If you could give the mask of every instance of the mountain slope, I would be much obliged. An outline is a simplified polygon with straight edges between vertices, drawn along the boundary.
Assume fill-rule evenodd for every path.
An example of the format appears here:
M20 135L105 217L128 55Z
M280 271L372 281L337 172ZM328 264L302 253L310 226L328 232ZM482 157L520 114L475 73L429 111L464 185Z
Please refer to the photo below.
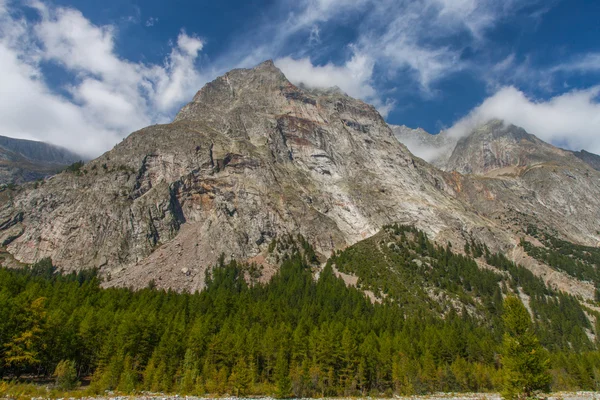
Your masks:
M251 69L234 70L206 85L170 124L150 126L132 134L112 150L86 165L79 173L64 172L40 187L28 186L0 194L4 200L0 206L0 241L17 260L29 263L48 256L65 270L98 267L107 278L107 285L142 287L153 281L158 287L194 290L204 288L205 269L213 266L223 253L225 259L249 260L263 266L265 280L273 273L279 261L268 251L270 242L281 236L303 234L324 260L333 250L342 249L376 233L384 225L397 222L416 226L440 243L452 242L460 249L471 237L487 244L493 251L511 252L518 244L523 230L532 222L558 229L562 238L590 245L600 240L598 221L600 187L587 184L600 176L593 168L589 177L573 183L584 204L573 207L567 203L560 172L547 190L561 192L548 198L532 192L518 180L476 177L444 172L415 157L395 139L389 127L373 107L336 91L310 91L293 86L270 61ZM536 267L548 280L586 298L593 297L593 287L544 265ZM520 217L511 224L502 219Z
M55 146L46 143L0 136L0 184L7 183L21 183L40 179L56 173L65 167L81 159L81 157L65 149Z

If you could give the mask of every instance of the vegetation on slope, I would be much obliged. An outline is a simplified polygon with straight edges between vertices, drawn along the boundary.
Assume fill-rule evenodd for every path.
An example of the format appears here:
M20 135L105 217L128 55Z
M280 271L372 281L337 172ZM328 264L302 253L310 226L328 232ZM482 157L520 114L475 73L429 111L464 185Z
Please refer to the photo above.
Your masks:
M92 376L91 391L111 390L129 393L142 390L188 394L272 394L282 397L421 393L441 391L497 391L502 387L503 296L521 289L530 299L536 317L532 329L551 352L553 389L597 389L600 382L600 356L588 337L568 325L576 324L579 329L592 329L580 317L581 306L569 297L553 292L516 265L475 245L474 254L486 258L498 271L480 269L473 258L454 254L450 247L434 246L421 231L393 225L378 235L334 256L315 281L306 242L291 243L291 255L282 260L281 268L268 284L247 284L248 267L234 262L216 266L209 277L205 291L193 294L154 290L102 289L94 272L66 275L58 275L48 260L24 270L0 270L0 372L3 377L62 374L60 385L73 385L73 367L78 377ZM359 289L346 286L335 274L334 268L358 275L362 288L371 288L383 297L382 303L372 303Z
M593 329L584 309L578 300L567 294L548 288L541 278L536 277L531 271L510 261L503 254L493 254L483 245L473 242L464 247L469 256L454 253L450 246L439 246L430 241L424 233L412 227L394 225L384 227L379 234L335 255L328 262L342 272L357 275L359 286L373 291L391 303L399 305L407 313L422 311L424 306L432 313L443 314L451 310L460 311L464 308L466 312L480 321L481 325L492 329L501 325L502 297L511 293L520 293L528 302L536 321L536 330L543 345L554 350L571 349L578 351L595 349L595 345L586 334ZM478 262L493 267L495 271L479 267ZM501 340L501 332L497 332L496 340Z
M556 269L574 277L580 280L592 282L597 288L600 287L600 272L598 269L600 265L600 248L580 245L562 240L547 232L541 232L533 226L529 226L527 230L527 234L539 240L543 247L536 246L523 238L520 244L530 256ZM600 302L600 291L597 291L596 300Z

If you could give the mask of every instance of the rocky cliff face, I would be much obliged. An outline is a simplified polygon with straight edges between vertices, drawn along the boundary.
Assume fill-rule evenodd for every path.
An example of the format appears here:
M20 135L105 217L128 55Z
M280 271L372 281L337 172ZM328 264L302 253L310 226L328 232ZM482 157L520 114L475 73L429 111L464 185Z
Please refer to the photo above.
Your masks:
M81 159L81 157L65 149L45 143L27 140L9 138L9 137L0 136L0 184L14 183L18 184L43 178L58 172L66 166L71 164Z
M313 91L293 86L270 61L251 69L234 70L206 85L180 112L171 124L151 126L134 133L110 151L87 164L79 174L65 172L36 187L29 185L0 194L0 242L18 261L31 262L47 257L66 270L98 267L107 278L107 285L143 287L153 280L158 287L194 290L203 288L206 268L212 267L222 253L228 259L249 260L263 266L266 278L278 262L268 253L269 242L283 235L304 235L324 257L375 233L382 225L395 222L415 225L440 242L452 241L460 249L465 240L472 237L487 243L493 250L512 251L527 223L539 219L558 228L565 238L593 244L600 240L598 207L600 175L588 166L565 187L565 170L557 169L544 192L535 193L519 179L466 177L457 173L446 173L415 157L395 139L391 130L373 107L336 91ZM570 205L568 191L576 187L581 206ZM559 273L547 279L565 279L575 292L581 288ZM534 167L526 173L530 180L544 179ZM516 219L511 226L497 217ZM594 180L592 190L579 190Z
M590 163L584 162L569 151L560 149L542 141L521 128L495 120L475 129L467 136L459 140L444 168L448 171L458 172L461 196L487 216L501 220L520 219L526 214L531 224L545 226L549 229L558 231L574 240L596 244L600 214L597 209L600 192L600 176ZM515 212L522 215L517 219ZM589 232L582 235L575 232Z

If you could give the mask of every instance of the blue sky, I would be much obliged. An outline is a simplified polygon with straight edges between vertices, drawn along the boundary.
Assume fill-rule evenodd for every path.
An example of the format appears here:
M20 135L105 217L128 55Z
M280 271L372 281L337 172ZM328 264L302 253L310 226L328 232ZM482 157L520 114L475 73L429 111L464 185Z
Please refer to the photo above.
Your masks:
M600 2L589 0L294 0L203 1L113 0L94 2L81 0L25 1L0 0L0 122L0 134L54 142L93 157L108 149L132 131L150 124L169 121L204 83L235 67L251 67L266 59L273 59L292 82L316 86L338 86L351 95L375 105L390 123L423 128L434 134L445 128L457 136L489 118L501 118L521 126L545 140L566 147L600 152Z

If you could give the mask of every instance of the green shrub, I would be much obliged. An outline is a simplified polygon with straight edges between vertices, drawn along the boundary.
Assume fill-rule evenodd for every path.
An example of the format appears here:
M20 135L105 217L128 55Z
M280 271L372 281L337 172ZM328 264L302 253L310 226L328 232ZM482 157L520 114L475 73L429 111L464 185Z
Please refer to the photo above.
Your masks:
M71 173L73 173L79 175L81 174L81 169L84 165L84 162L81 160L72 164L65 168L65 171Z

